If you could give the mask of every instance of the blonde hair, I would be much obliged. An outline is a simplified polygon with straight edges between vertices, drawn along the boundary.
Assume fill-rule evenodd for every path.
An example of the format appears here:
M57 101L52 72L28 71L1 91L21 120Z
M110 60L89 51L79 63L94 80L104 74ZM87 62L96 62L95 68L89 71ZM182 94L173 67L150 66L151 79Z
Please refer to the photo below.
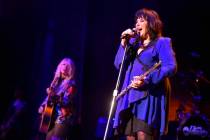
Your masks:
M75 68L76 70L75 65L72 59L65 57L67 58L62 59L58 65L56 70L55 73L55 77L60 77L61 71L60 69L61 65L63 62L67 62L68 66L69 64L68 78L69 79L74 79L75 73Z

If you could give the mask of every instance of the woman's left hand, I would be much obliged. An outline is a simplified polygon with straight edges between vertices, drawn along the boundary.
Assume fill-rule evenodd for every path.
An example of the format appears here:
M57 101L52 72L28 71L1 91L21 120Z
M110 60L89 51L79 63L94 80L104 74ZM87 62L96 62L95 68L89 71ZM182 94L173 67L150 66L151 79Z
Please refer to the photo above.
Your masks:
M144 79L146 79L139 76L134 76L132 81L131 82L131 87L135 88L139 88L140 87L144 84Z

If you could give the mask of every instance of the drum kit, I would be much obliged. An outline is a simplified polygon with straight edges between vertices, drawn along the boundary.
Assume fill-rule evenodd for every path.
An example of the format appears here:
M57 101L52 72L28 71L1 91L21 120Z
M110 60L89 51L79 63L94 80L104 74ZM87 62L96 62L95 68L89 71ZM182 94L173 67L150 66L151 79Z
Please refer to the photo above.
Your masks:
M177 91L175 91L174 96L178 101L179 99L179 103L176 107L175 114L175 121L177 122L176 131L176 140L210 140L210 96L208 92L209 90L210 92L210 81L204 75L204 74L203 70L199 69L188 69L188 71L186 72L178 72L177 74L177 78L175 82L175 89L177 89Z

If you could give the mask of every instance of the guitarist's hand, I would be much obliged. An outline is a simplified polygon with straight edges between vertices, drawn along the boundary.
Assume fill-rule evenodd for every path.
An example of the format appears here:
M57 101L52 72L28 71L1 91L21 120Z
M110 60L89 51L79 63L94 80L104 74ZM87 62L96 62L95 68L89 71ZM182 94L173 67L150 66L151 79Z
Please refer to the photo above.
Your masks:
M46 89L47 94L51 96L54 96L55 94L52 88L51 89L50 87Z
M39 112L40 114L44 112L44 106L40 106L38 110L38 114Z
M131 82L131 87L135 88L139 88L140 87L144 84L144 80L146 77L143 78L139 76L134 76L132 81Z
M46 93L49 95L51 93L51 89L50 88L46 88Z

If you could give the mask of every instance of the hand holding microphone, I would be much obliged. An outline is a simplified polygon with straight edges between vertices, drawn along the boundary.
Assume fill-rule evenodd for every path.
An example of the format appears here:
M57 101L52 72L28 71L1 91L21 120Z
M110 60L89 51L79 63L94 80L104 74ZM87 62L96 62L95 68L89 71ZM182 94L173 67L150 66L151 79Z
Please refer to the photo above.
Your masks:
M121 39L124 39L128 37L133 37L136 33L136 28L130 29L130 28L122 32L121 37Z
M127 29L126 30L122 32L121 37L121 44L123 47L126 46L127 40L128 42L130 38L135 36L136 34L136 28L130 29L131 28Z

